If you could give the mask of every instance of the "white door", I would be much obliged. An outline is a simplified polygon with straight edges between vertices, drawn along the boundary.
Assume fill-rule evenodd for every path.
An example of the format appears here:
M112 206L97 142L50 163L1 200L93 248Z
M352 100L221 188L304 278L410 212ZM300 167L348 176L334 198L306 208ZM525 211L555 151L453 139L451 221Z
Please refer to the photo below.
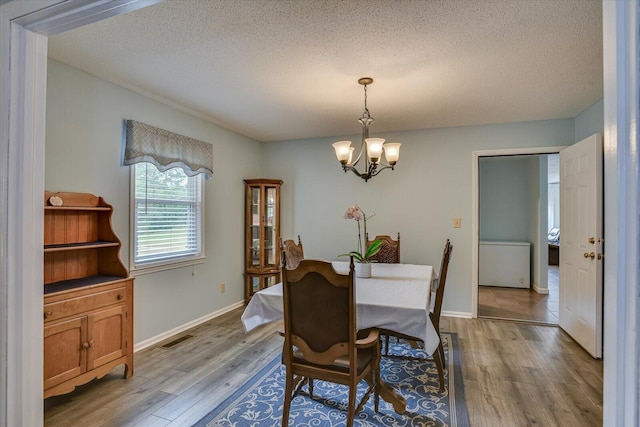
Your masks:
M560 270L559 325L595 358L602 358L602 271L603 261L601 256L603 247L602 212L603 156L602 135L595 134L560 152Z

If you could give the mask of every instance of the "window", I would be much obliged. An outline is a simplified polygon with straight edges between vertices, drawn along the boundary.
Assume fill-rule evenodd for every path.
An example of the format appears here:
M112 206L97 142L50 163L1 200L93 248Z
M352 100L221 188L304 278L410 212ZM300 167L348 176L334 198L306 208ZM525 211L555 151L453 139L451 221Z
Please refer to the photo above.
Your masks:
M202 175L188 177L181 168L173 168L161 173L152 163L143 162L132 165L133 203L131 264L135 270L152 267L163 269L168 265L188 265L204 257L203 236L203 208Z

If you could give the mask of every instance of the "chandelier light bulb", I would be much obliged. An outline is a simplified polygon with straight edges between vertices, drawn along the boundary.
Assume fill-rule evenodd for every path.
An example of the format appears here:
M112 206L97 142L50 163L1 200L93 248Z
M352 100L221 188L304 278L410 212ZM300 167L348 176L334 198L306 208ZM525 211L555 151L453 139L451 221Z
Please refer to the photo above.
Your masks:
M336 156L339 162L344 165L350 164L353 150L351 147L351 141L339 141L332 144L334 148Z
M387 161L389 165L394 166L397 162L399 158L399 154L401 143L395 142L385 143L383 147L384 147L385 156Z
M385 140L381 138L368 138L365 140L367 147L367 154L370 162L375 163L379 163L382 153L383 149L383 145Z

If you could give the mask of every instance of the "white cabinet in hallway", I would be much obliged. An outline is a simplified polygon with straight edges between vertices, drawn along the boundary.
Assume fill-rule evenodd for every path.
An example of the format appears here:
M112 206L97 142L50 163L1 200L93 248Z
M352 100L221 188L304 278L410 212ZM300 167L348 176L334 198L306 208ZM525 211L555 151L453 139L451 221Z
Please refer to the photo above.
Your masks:
M530 288L530 242L488 241L481 241L479 245L479 279L478 284L481 286L492 286L522 288Z

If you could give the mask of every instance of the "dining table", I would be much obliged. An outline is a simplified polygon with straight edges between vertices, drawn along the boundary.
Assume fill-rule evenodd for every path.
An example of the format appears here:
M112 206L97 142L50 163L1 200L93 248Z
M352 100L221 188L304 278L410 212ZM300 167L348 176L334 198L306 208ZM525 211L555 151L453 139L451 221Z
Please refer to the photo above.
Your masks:
M437 286L438 274L432 266L412 264L394 264L372 263L371 277L356 277L355 282L356 316L357 328L361 330L371 328L386 329L405 335L418 338L424 342L424 350L431 355L436 351L440 342L439 336L429 316L432 292ZM282 283L278 283L254 294L242 315L241 319L246 332L264 324L283 319ZM386 383L381 383L379 391L382 398L392 404L397 413L405 413L406 401ZM332 261L333 268L340 274L349 274L349 263L342 261Z

